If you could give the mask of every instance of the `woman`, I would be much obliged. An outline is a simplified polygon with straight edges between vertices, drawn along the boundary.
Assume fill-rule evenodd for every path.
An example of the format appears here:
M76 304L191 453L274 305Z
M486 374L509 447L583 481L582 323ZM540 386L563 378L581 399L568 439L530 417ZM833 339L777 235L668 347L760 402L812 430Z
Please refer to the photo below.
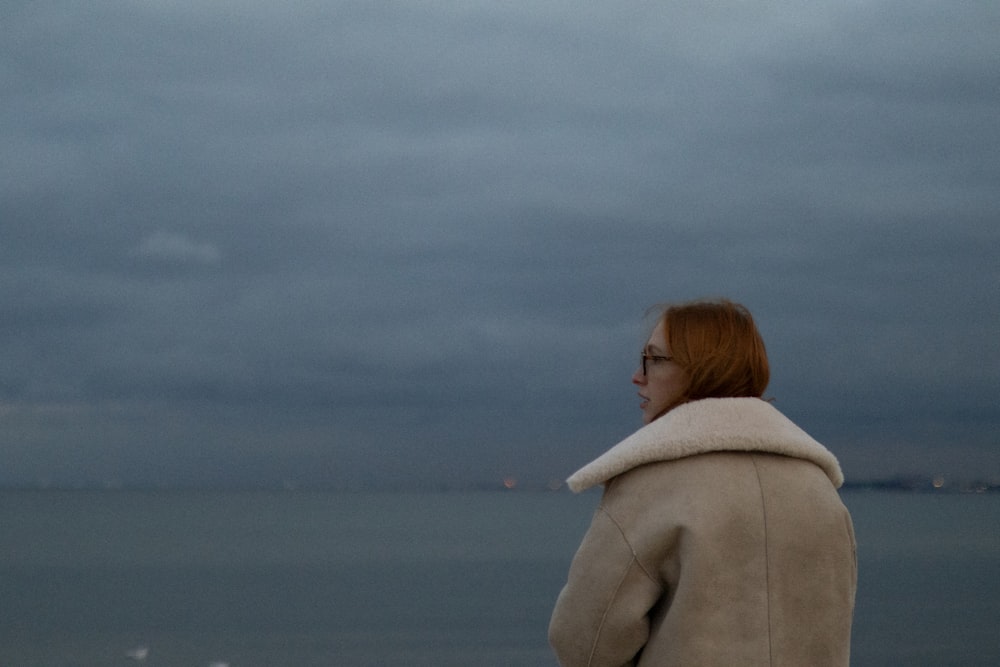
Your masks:
M851 623L857 577L854 534L851 519L836 491L844 480L838 463L832 454L761 398L770 376L764 345L749 312L739 304L721 300L692 302L665 308L649 338L632 382L639 387L644 427L571 476L567 483L575 493L603 483L604 492L590 528L576 554L551 619L548 637L563 667L772 666L815 667L848 666Z

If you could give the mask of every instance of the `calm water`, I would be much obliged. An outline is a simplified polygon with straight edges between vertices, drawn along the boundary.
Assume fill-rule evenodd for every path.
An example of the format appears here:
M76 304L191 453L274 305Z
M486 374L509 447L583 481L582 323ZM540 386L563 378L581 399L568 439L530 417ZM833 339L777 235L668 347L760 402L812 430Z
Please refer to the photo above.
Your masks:
M240 667L425 666L554 666L545 636L549 613L573 553L588 523L598 496L561 493L385 494L0 491L0 667L220 666ZM843 495L855 518L861 577L854 632L853 665L1000 665L1000 495L921 495L851 491ZM147 649L142 661L127 653Z

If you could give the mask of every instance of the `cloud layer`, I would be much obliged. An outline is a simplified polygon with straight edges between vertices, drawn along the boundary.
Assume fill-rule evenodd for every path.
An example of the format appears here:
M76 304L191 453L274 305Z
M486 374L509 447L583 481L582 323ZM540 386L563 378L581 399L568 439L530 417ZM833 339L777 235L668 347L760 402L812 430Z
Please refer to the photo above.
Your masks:
M243 483L463 483L512 476L541 481L564 476L638 425L631 376L646 307L660 301L726 294L752 308L769 344L777 405L840 455L849 478L917 471L997 476L1000 189L997 64L1000 12L985 0L947 7L927 2L606 3L584 8L571 3L336 3L162 2L133 5L102 0L88 4L19 3L1 23L0 254L2 482Z

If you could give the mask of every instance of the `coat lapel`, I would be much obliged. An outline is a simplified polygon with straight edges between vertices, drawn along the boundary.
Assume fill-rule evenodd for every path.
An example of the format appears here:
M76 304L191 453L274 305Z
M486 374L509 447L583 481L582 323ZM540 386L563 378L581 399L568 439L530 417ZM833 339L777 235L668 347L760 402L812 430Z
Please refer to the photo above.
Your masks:
M839 488L844 480L840 466L833 454L766 401L755 398L711 398L683 404L639 430L572 475L566 482L572 491L579 492L603 483L637 466L716 451L738 451L774 453L809 460L823 469L835 487Z

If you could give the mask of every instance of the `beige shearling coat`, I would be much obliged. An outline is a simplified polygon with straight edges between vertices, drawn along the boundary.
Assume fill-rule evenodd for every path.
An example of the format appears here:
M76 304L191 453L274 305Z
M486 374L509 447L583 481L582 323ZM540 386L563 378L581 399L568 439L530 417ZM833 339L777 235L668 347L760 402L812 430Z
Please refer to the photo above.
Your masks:
M835 456L765 401L753 398L704 399L679 406L632 435L570 477L567 484L576 492L604 483L605 490L591 525L571 565L568 580L557 601L549 627L550 641L563 667L847 667L857 574L855 538L850 517L836 490L844 480Z

